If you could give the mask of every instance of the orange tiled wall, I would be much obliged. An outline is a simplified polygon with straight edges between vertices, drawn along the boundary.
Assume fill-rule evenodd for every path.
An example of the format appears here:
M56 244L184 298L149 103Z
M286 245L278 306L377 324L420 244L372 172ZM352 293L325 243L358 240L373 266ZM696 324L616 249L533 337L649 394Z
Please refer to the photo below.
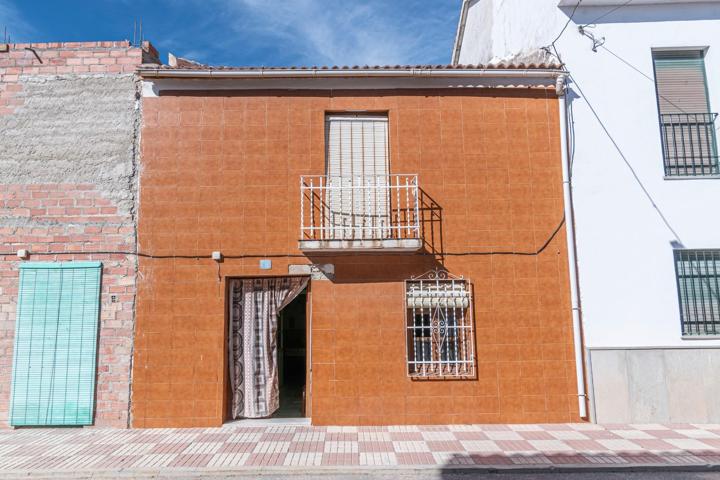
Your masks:
M135 427L219 425L225 417L225 277L242 275L287 274L289 264L314 262L335 263L336 280L312 282L312 416L314 424L379 424L493 422L562 422L578 420L577 411L564 229L560 231L541 254L535 256L489 255L446 256L445 265L452 273L470 278L474 286L478 379L470 381L410 381L405 374L403 280L438 265L436 257L413 255L361 255L309 259L296 249L299 232L299 175L324 173L324 116L327 111L368 110L389 112L391 173L418 173L421 188L442 208L442 235L437 227L430 243L446 253L537 250L559 224L563 213L557 101L549 90L503 90L490 91L324 92L171 95L144 99L139 226L140 251L160 255L206 255L218 249L226 255L289 254L295 257L274 258L271 271L258 269L258 258L227 259L219 266L209 259L140 259L132 412Z

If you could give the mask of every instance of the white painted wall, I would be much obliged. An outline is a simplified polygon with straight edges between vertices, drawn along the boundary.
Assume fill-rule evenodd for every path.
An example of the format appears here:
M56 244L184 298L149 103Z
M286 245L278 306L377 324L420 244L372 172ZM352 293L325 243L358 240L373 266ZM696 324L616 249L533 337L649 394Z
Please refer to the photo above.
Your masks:
M720 346L720 339L682 340L672 247L669 242L674 238L587 107L590 101L663 213L688 248L720 248L720 179L664 180L664 174L654 84L601 48L594 54L590 40L578 34L578 24L585 24L616 7L593 1L601 6L580 7L556 47L578 85L571 85L570 95L575 122L576 145L573 176L580 283L585 339L587 347L635 347ZM653 78L651 47L708 46L706 65L712 111L720 111L720 1L696 3L686 1L653 3L623 7L597 22L593 35L606 38L607 47ZM500 58L519 57L551 42L566 23L574 2L562 1L569 6L558 7L558 0L476 0L470 4L458 63L481 63ZM490 45L478 46L490 38Z

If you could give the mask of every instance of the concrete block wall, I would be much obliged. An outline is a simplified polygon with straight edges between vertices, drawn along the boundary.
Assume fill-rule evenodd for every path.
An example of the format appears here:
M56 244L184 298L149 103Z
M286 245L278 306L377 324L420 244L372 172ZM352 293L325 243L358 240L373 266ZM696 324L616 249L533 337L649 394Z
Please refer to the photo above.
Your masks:
M12 358L20 261L14 253L20 248L31 251L30 261L98 260L103 262L95 426L127 427L130 397L130 376L136 283L136 257L126 254L136 249L135 227L137 155L140 115L137 99L138 81L133 72L141 62L155 62L157 54L149 43L135 48L126 42L11 44L8 52L0 52L0 234L0 426L7 425L12 371Z

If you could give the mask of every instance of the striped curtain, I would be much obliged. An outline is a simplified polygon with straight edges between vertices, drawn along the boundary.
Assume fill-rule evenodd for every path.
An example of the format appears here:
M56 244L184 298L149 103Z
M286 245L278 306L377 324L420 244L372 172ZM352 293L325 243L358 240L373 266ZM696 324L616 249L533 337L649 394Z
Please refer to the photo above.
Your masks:
M271 416L279 407L279 384L277 360L277 344L278 314L286 306L307 286L308 277L279 277L232 280L230 285L229 360L229 368L232 393L232 418L262 418Z

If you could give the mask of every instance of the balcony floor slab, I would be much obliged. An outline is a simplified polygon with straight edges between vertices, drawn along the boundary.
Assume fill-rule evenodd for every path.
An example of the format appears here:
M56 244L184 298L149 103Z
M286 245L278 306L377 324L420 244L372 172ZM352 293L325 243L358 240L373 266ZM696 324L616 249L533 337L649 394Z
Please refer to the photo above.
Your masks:
M419 250L422 246L422 239L336 239L332 240L299 240L299 249L305 252L330 253L344 252L367 253L396 252L414 252Z

